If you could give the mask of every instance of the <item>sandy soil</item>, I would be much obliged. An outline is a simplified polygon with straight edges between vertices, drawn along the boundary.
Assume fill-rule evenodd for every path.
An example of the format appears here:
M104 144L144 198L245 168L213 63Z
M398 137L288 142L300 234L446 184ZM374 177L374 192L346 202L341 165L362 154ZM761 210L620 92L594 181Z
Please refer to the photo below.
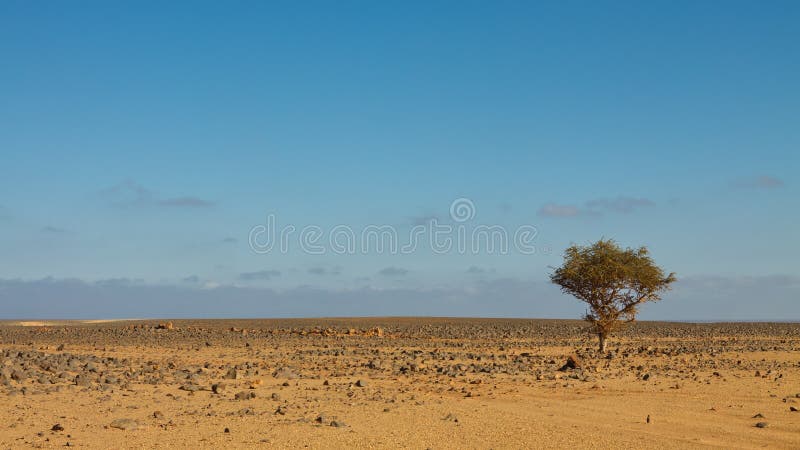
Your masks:
M335 448L800 448L800 407L800 324L637 324L611 343L611 356L598 355L579 321L560 321L403 318L210 321L70 323L53 321L51 326L0 325L0 448L55 447L118 448L222 447ZM572 354L577 368L562 367Z

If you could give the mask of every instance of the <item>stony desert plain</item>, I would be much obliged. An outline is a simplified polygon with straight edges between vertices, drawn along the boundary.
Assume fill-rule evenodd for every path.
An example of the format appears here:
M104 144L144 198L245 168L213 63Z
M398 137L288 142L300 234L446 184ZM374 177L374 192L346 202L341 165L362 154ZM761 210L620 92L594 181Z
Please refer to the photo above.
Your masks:
M583 321L558 320L409 318L341 318L280 320L203 320L88 322L2 322L0 332L0 448L253 448L748 448L800 448L800 323L753 323L700 324L640 322L614 337L608 355L599 355Z

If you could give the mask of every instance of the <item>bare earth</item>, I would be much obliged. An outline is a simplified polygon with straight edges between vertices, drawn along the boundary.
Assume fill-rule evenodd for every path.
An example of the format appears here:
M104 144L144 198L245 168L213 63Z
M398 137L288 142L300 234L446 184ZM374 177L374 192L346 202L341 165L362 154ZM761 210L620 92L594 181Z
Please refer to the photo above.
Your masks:
M800 407L800 324L708 324L640 323L611 341L611 355L600 356L581 322L495 319L372 318L368 319L239 320L126 321L85 323L58 321L0 324L0 448L49 448L69 446L93 448L242 447L317 448L800 448ZM576 355L577 368L562 367L572 353Z

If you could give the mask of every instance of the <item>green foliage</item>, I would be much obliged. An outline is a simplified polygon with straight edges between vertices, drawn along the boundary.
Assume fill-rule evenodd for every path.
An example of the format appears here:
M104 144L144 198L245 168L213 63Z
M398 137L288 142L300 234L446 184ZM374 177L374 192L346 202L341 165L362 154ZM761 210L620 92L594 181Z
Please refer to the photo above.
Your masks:
M589 246L572 246L565 250L563 265L555 270L551 275L551 281L561 287L562 292L570 294L589 305L585 318L592 325L601 338L601 348L604 347L605 337L625 324L634 321L641 303L659 301L661 293L669 289L676 278L674 272L667 275L654 263L645 247L623 249L612 240L602 239Z

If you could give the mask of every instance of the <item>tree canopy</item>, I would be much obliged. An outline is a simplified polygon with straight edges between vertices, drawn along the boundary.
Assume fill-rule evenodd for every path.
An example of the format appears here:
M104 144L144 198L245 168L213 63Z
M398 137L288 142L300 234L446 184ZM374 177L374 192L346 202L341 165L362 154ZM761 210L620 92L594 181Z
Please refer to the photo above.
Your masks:
M589 305L585 319L589 321L600 338L601 351L605 351L605 344L607 336L625 324L635 320L640 305L646 302L658 301L662 292L666 291L676 279L674 272L666 275L663 270L654 263L646 247L634 248L622 248L612 239L602 239L588 246L571 246L564 251L564 263L551 274L551 281L561 287L562 292L570 294Z

